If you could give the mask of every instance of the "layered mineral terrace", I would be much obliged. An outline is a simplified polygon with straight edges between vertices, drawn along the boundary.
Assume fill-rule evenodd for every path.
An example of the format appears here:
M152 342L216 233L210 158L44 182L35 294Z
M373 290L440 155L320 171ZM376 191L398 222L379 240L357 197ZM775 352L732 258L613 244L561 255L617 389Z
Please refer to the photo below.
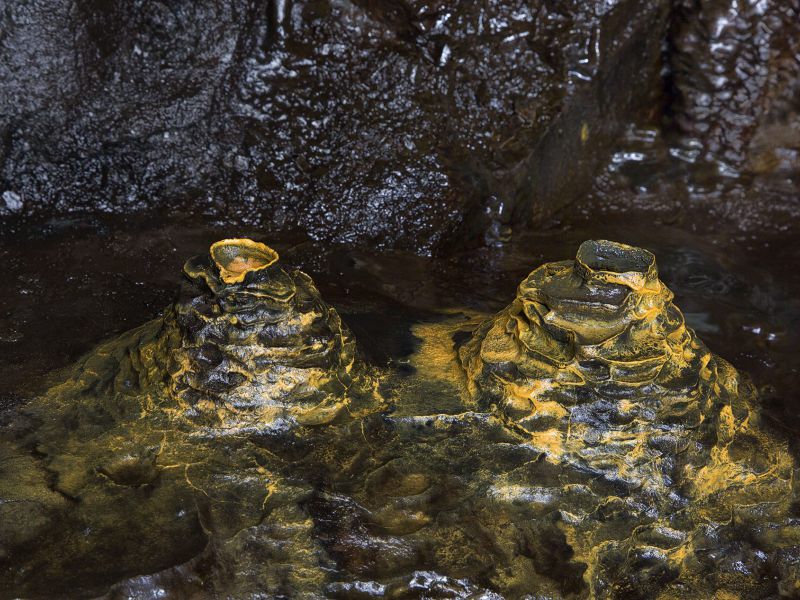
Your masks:
M0 597L111 597L346 598L537 598L770 598L800 596L800 522L796 468L783 443L759 424L754 387L725 361L711 353L684 322L648 251L607 241L585 242L574 260L545 264L526 277L509 307L484 319L441 318L414 326L420 342L405 371L372 367L359 357L350 332L303 272L284 270L272 248L249 240L223 240L187 263L181 294L163 317L97 347L5 427L0 448Z

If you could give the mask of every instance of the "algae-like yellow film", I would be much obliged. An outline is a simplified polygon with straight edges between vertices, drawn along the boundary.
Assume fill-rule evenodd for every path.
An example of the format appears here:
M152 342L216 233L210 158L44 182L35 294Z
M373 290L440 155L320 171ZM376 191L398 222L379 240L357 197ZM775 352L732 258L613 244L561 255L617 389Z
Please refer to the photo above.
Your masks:
M277 261L277 253L259 242L226 239L186 262L180 294L162 316L101 345L80 360L45 393L21 409L24 419L0 448L0 596L49 597L52 589L73 589L75 597L135 598L157 587L166 597L297 598L751 598L798 597L800 578L797 467L782 442L761 426L753 384L723 359L713 354L687 325L648 250L604 240L582 243L575 258L538 266L519 284L515 297L497 314L452 311L410 328L417 341L406 363L377 365L365 359L351 330L306 274Z

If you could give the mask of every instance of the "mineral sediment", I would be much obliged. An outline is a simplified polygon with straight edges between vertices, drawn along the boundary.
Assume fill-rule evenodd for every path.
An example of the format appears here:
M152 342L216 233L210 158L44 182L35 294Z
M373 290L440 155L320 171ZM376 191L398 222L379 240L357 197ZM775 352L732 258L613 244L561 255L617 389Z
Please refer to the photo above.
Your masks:
M783 543L797 551L800 531L793 510L794 463L785 448L759 429L754 387L721 358L712 354L686 325L669 289L658 279L655 257L648 251L603 240L582 243L575 260L545 264L531 273L519 286L516 299L504 310L484 323L458 351L476 407L493 412L510 427L520 432L565 485L545 495L574 560L586 566L585 578L594 597L674 597L691 591L692 597L704 597L710 588L757 598L764 574L773 569L785 595L797 594L798 570L784 557ZM499 477L494 487L511 500L532 499L531 484L540 478ZM742 529L749 529L746 542L740 539Z
M300 271L288 272L277 265L278 254L265 245L246 240L223 240L212 245L210 254L189 260L184 267L188 282L165 319L163 337L167 339L170 394L188 414L213 415L237 428L250 421L255 425L286 419L305 424L318 424L330 421L347 408L346 391L352 386L355 361L355 342L336 311L323 302L311 279Z
M236 578L238 597L280 584L299 593L312 581L319 587L319 566L302 567L316 552L312 538L303 536L312 526L298 505L309 490L284 479L269 447L293 448L316 435L305 428L354 418L381 408L372 380L355 356L353 339L334 309L324 303L310 278L301 272L283 270L273 249L249 240L225 240L212 246L210 254L189 259L184 269L186 280L175 303L158 319L97 347L44 395L26 406L23 419L3 438L0 457L0 596L49 597L55 580L81 598L104 592L111 583L137 574L157 572L189 560L214 563L213 578L232 561L240 568L247 563L239 546L260 527L258 561L271 552L278 564L248 566L250 575Z
M283 269L274 250L250 240L224 240L186 263L183 290L163 317L98 347L24 412L0 444L0 597L57 597L67 588L74 597L140 598L154 592L166 597L295 598L538 598L791 598L800 595L800 525L796 467L784 444L760 424L754 387L728 363L711 353L686 324L648 251L607 241L585 242L574 260L545 264L526 277L509 307L486 319L442 319L414 326L420 343L404 371L378 371L359 360L352 335L305 274Z

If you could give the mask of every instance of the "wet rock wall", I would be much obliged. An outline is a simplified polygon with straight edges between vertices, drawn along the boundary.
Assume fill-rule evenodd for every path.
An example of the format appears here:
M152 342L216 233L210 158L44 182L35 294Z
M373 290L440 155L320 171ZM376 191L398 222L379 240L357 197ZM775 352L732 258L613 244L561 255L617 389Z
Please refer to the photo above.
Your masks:
M800 165L800 129L797 118L800 107L800 80L797 75L800 64L800 3L793 1L760 0L755 2L724 0L705 2L683 0L677 4L671 36L670 71L675 96L672 108L675 127L682 136L683 151L687 159L713 164L722 175L733 177L743 173L757 174L778 171L796 171Z
M303 230L313 238L430 252L453 238L473 233L491 243L503 239L515 223L547 216L585 192L599 157L605 156L631 109L650 95L659 72L659 49L666 32L666 0L628 0L621 2L527 2L283 0L93 2L89 0L26 0L7 4L0 13L0 97L0 211L38 216L78 211L128 212L189 210L217 221L255 225L268 231Z

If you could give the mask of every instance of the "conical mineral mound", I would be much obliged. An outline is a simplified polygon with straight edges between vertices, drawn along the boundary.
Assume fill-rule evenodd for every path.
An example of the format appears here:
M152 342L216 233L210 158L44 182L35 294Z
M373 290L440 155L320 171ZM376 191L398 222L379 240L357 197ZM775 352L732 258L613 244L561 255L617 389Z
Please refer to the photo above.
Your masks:
M146 572L179 583L173 597L186 597L192 585L183 570L197 564L232 597L251 597L256 591L290 589L299 597L320 597L305 592L320 589L326 577L311 522L300 506L312 492L310 484L293 476L281 452L295 460L340 425L350 427L360 416L382 409L371 375L356 357L354 339L334 309L325 303L307 274L282 269L275 250L252 240L234 239L215 243L208 254L190 259L183 268L186 278L178 297L163 316L98 346L60 377L57 384L25 406L15 424L0 440L0 597L64 597L52 589L70 589L70 597L96 597L114 583ZM135 587L156 584L132 579L119 585L133 586L130 598L151 594ZM239 570L237 578L230 575L231 563Z
M277 253L263 244L244 239L218 241L208 254L190 259L183 268L188 280L165 320L170 392L187 416L217 416L223 421L236 421L242 424L281 420L295 421L307 425L329 422L346 408L345 394L354 382L355 341L335 310L324 302L310 277L299 271L288 272L279 265Z
M793 507L793 462L784 445L759 425L755 388L727 362L711 353L684 321L669 289L659 280L654 256L646 250L608 241L587 241L580 246L575 260L548 263L534 270L519 286L516 297L509 306L483 323L458 351L475 407L495 413L539 455L539 462L557 469L562 482L583 481L589 485L565 485L560 491L559 522L577 561L588 566L584 577L596 597L636 597L675 585L664 597L682 590L705 593L707 572L714 572L719 588L755 591L771 560L782 590L793 589L797 566L778 558L799 542ZM501 475L494 483L495 494L511 498L528 482ZM739 541L744 530L751 531L748 543ZM712 558L703 544L718 548Z

